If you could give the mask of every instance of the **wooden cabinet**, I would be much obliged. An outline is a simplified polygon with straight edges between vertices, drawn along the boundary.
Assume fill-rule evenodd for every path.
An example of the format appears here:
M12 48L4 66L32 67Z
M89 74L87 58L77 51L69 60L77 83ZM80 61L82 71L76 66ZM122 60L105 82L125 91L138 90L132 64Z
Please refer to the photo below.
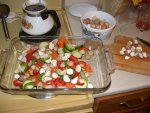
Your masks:
M147 89L144 89L133 91L128 92L119 94L117 94L109 96L100 97L95 99L94 107L93 110L94 108L94 113L150 113L150 88L145 88Z

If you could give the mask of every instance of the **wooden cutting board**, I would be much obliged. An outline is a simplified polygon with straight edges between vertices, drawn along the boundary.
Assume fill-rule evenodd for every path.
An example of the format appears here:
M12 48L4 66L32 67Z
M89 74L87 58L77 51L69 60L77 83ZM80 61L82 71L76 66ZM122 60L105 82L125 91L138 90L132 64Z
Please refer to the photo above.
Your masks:
M110 47L111 53L112 51L113 59L114 63L116 67L116 69L118 69L131 72L136 73L147 75L150 75L150 58L146 58L134 57L130 57L130 59L126 60L125 61L125 56L124 56L120 54L120 49L121 51L122 47L125 47L128 41L133 40L133 38L119 35L120 36L116 36L115 39L115 41L113 45L111 46ZM150 48L145 45L144 44L140 42L139 44L142 46L143 52L145 51L145 52L150 54Z

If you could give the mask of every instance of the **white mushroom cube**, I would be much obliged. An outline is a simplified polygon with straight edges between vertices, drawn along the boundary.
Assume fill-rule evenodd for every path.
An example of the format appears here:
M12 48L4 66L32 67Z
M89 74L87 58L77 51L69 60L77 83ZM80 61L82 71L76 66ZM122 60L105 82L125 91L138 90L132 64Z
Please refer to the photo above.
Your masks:
M51 58L50 58L45 61L47 63L51 63Z
M129 56L125 56L125 60L127 60L131 58Z
M19 79L20 77L20 75L19 74L15 74L14 77L15 79Z
M76 77L72 79L71 82L72 84L76 84L78 80L78 77Z
M57 66L57 60L51 60L52 67L53 65L54 67Z
M131 46L131 51L135 51L136 47L135 49L135 46Z
M42 56L45 54L44 52L39 50L38 53L41 57Z
M45 47L43 47L38 50L44 52L45 51Z
M130 54L131 52L131 50L129 48L126 52L128 53L126 54Z
M133 42L134 44L138 44L139 43L137 39L134 39Z
M144 58L147 58L147 53L146 52L142 52Z
M49 44L49 49L52 50L53 49L55 45L51 42Z
M142 47L141 46L137 46L136 49L138 52L142 52Z
M120 50L125 52L126 50L126 48L124 47Z
M33 70L37 67L34 65L32 65L31 68Z
M53 74L52 72L52 77L54 78L58 78L58 74L54 72Z
M47 76L44 76L43 78L43 82L46 82L52 80L52 78Z
M24 56L25 55L20 55L18 58L18 60L22 60Z
M70 82L70 79L68 75L64 75L63 78L64 81L66 82Z
M72 75L74 73L73 69L69 68L71 69L67 69L67 73L68 75Z
M40 74L45 73L47 71L43 68L40 69Z
M75 72L80 72L81 70L81 66L79 65L77 65L75 69L77 71Z
M52 71L48 70L45 72L45 76L50 76L51 72Z
M134 57L135 56L135 52L133 50L130 54L131 57Z
M87 87L89 88L93 88L94 86L90 83L89 82Z
M134 43L132 41L128 41L127 44L127 46L130 46Z
M139 57L142 58L143 58L143 54L141 53L139 53Z

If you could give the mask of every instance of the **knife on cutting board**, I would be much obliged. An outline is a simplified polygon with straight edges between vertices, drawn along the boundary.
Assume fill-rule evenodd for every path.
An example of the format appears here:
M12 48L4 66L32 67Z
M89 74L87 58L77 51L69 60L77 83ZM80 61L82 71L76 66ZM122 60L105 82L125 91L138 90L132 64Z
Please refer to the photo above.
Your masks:
M147 46L150 47L150 43L138 37L137 38L138 40Z

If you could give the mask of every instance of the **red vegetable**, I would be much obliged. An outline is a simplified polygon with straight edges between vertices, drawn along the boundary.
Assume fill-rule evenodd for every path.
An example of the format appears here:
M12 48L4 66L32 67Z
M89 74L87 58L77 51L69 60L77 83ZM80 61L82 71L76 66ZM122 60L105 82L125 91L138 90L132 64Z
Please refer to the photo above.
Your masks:
M70 82L66 82L66 87L69 88L74 88L76 86Z
M23 82L19 80L18 81L17 79L13 81L14 86L21 87L23 84Z
M83 47L79 49L79 51L83 50L88 51L89 49L85 47Z
M63 35L58 41L57 43L59 48L63 48L66 43L68 43L68 41Z
M52 79L52 82L51 83L53 88L57 88L63 86L61 87L65 86L65 82L60 78L55 78L57 79Z
M62 61L57 61L57 67L60 68L62 63Z
M74 78L81 75L80 74L79 72L75 72L74 76L72 77Z
M82 84L79 80L78 78L77 85L82 86L85 84L83 82Z
M39 78L37 76L35 79L34 85L37 86L39 86L37 85L41 82L37 79Z
M26 56L27 62L28 63L32 60L36 58L32 55L39 50L38 49L37 47L36 49L32 49L28 51Z
M69 60L74 62L74 63L78 62L78 59L72 55L69 57Z
M83 68L85 69L85 71L89 72L93 72L93 71L90 65L86 64Z
M39 70L33 70L33 75L36 76L40 74Z
M87 63L83 61L79 61L79 63L83 68L86 64Z
M42 67L43 65L43 63L41 62L37 62L35 65L38 67Z
M56 51L52 51L51 55L53 59L57 59L58 57L58 53Z

